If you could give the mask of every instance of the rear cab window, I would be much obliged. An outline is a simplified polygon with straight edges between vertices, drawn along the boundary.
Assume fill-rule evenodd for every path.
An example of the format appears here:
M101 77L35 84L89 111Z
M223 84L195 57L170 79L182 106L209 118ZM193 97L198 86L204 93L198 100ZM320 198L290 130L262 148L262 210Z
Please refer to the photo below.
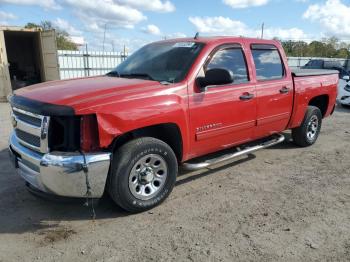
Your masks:
M205 67L205 72L211 69L215 69L219 68L221 69L225 69L229 71L233 74L233 78L234 80L232 84L240 84L249 82L249 78L248 74L247 65L244 53L242 47L238 44L228 45L219 47L212 56L210 60Z
M256 71L256 76L258 81L278 80L284 78L285 74L285 70L284 65L279 52L277 48L273 45L253 44L251 47L252 54L255 65Z

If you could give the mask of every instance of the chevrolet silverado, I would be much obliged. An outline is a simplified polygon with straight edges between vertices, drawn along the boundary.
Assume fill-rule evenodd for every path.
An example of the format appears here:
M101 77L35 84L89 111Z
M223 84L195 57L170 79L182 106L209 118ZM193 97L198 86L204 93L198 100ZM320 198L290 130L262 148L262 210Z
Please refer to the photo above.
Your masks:
M99 198L107 191L117 205L130 212L140 212L154 207L167 198L175 185L179 165L188 170L197 170L280 143L285 139L282 132L290 129L295 144L302 147L310 146L316 142L320 132L322 120L334 112L337 94L338 72L329 70L290 70L284 51L278 41L232 37L195 37L160 41L145 46L135 52L107 75L44 83L17 90L8 98L12 108L13 132L10 138L9 153L17 171L24 179L29 187L48 194L67 197ZM227 153L212 157L209 154L229 148L238 148Z

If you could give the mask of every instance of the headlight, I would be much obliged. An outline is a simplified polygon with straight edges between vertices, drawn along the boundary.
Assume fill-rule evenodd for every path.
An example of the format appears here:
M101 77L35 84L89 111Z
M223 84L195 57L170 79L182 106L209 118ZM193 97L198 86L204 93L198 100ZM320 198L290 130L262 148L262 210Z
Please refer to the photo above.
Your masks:
M49 133L48 131L49 139L49 147L51 151L73 152L80 150L80 117L76 116L61 116L57 117L51 117L50 120Z

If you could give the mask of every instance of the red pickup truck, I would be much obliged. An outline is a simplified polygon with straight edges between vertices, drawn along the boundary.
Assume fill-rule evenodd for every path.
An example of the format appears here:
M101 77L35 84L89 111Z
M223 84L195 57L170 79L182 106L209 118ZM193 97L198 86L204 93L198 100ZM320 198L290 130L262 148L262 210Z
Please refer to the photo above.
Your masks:
M18 172L32 189L60 196L98 198L106 191L118 205L131 212L138 212L152 208L163 201L171 192L175 184L179 165L190 170L200 169L282 142L284 138L282 131L291 129L294 143L303 147L314 144L320 132L322 119L331 115L334 111L337 94L338 71L310 70L290 71L284 51L278 41L229 37L218 37L206 38L198 37L161 41L147 45L134 53L114 70L104 76L49 82L20 89L9 98L12 108L14 130L10 138L9 146L11 158ZM238 150L199 161L198 157L239 145Z

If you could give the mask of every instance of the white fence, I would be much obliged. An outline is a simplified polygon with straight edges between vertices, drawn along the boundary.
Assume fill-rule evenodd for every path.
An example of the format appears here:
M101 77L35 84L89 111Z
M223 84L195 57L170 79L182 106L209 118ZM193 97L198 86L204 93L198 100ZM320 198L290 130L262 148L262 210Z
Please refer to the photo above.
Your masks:
M58 55L60 75L60 79L67 79L81 77L85 77L105 74L122 62L127 56L126 54L119 52L112 52L90 51L76 51L58 50Z

